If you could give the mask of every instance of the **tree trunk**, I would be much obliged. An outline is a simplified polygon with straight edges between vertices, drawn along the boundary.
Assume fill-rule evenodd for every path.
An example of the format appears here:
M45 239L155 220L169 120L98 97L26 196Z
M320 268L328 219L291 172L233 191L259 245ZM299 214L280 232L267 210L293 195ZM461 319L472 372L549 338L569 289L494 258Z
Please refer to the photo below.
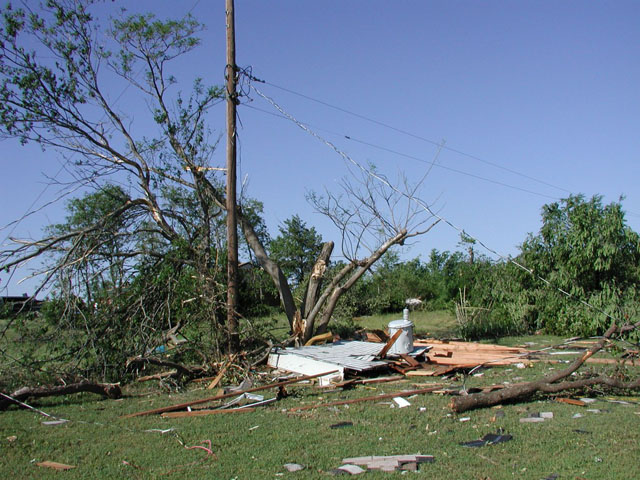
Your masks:
M286 278L277 263L270 259L251 224L245 219L241 212L238 212L238 218L246 240L261 265L272 279L278 291L288 319L290 327L293 328L293 324L295 316L296 308L294 299Z

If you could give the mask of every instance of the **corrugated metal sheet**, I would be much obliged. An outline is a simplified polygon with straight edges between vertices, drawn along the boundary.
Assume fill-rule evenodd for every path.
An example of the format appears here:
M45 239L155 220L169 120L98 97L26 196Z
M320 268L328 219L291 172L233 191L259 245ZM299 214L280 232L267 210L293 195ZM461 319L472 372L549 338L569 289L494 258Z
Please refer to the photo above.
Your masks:
M357 341L339 341L331 344L308 346L297 348L279 349L276 353L279 355L295 355L341 366L347 369L359 372L372 369L386 365L384 361L375 360L375 356L382 350L385 344Z

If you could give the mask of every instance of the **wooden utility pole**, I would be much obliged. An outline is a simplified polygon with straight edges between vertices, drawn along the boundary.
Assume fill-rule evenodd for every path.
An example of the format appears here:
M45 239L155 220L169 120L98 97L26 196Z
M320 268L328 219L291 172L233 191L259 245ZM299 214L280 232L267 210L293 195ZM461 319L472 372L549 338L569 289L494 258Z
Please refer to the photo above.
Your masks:
M229 351L238 352L240 347L237 310L238 274L238 252L236 202L236 111L237 96L236 89L237 70L235 56L235 33L234 0L226 0L226 36L227 44L226 57L227 63L225 71L227 94L227 158L226 167L227 173L226 196L227 226L227 279L228 283L227 294L227 328Z

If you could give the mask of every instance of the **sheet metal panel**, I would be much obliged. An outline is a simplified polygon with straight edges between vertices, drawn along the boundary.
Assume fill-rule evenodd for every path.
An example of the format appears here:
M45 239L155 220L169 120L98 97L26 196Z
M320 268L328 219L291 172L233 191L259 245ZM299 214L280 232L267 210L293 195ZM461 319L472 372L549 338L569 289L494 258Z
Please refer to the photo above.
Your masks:
M386 365L385 361L374 360L375 356L382 350L384 344L356 341L339 341L331 344L308 346L297 348L277 349L277 355L290 355L299 356L333 364L355 371L365 371Z

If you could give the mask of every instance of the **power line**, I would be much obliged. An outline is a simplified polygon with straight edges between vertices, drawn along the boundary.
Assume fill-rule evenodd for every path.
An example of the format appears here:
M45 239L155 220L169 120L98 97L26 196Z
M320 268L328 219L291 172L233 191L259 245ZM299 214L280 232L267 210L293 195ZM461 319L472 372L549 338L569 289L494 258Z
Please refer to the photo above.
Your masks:
M292 94L320 104L347 114L364 120L405 135L436 146L441 144L434 140L426 138L363 115L312 97L266 81L261 81L265 84ZM566 189L517 171L496 163L487 160L480 157L449 146L443 146L444 149L503 170L553 188L569 193L572 191Z
M348 140L399 156L403 157L456 173L490 183L530 194L557 201L559 198L499 181L451 167L440 164L386 147L362 140L356 138L352 136L320 128L316 126L315 128L319 129ZM254 106L246 104L246 107L286 120L289 120L286 116L267 111ZM444 149L447 147L439 143L440 148ZM311 124L305 123L307 126L311 127Z

